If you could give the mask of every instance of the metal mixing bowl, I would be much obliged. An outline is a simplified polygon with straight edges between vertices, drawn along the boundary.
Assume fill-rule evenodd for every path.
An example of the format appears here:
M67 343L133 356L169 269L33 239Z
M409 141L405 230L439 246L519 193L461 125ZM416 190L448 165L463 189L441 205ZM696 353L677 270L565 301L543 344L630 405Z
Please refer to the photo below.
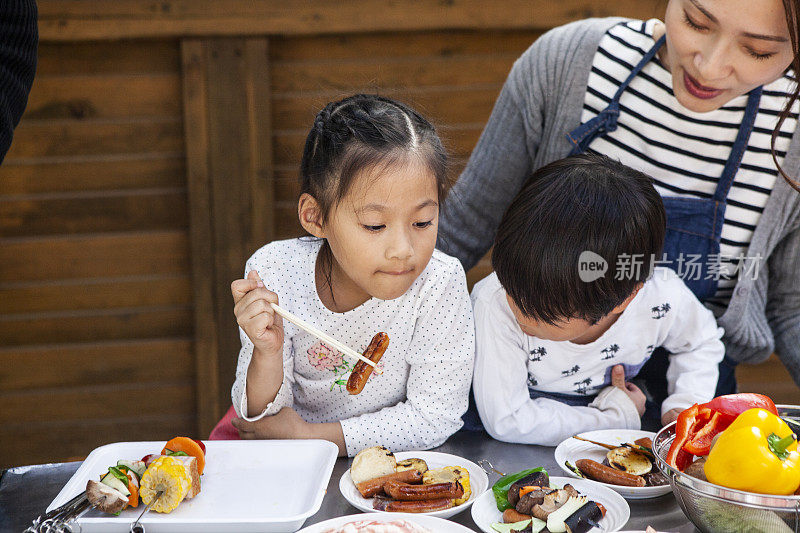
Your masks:
M699 530L705 533L767 532L772 533L800 533L800 496L773 496L725 488L687 475L672 468L667 464L665 458L675 435L675 421L659 431L655 438L653 446L656 462L661 471L669 478L672 489L680 506L685 514ZM785 419L796 433L800 435L800 406L778 405L779 415Z

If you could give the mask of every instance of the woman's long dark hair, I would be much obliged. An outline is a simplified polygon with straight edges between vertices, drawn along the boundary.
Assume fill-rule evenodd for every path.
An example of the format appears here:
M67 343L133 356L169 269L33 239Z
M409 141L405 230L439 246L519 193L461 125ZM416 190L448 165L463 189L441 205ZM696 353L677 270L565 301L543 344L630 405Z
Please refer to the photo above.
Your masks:
M789 68L793 71L795 79L794 89L785 106L781 112L776 126L772 133L771 140L771 153L774 162L779 172L785 181L798 192L800 192L800 182L787 175L779 163L777 157L775 146L781 128L785 120L791 115L793 106L800 96L800 84L798 78L800 75L800 22L798 19L798 11L800 11L800 0L783 0L783 4L786 15L787 22L793 53L793 58Z

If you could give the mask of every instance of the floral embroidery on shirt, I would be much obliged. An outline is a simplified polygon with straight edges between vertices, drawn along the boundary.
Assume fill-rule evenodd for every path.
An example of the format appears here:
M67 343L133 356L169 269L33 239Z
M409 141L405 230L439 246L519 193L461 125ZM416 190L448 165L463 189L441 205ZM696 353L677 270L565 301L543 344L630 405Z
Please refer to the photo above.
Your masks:
M331 385L331 390L338 384L340 388L346 384L347 378L353 369L353 365L349 361L345 360L342 353L328 346L320 340L307 350L308 359L310 364L317 370L325 370L332 371L337 378ZM338 376L345 376L343 379Z
M345 359L342 353L328 346L320 340L307 350L309 362L316 370L328 370L333 372L336 378L330 386L330 391L336 386L341 388L347 385L347 381L355 366L356 365ZM383 370L383 361L377 363L376 367ZM368 382L378 373L372 372L368 378Z
M320 340L307 350L309 362L313 367L319 370L330 370L336 373L336 369L347 364L343 357L342 353L328 346Z

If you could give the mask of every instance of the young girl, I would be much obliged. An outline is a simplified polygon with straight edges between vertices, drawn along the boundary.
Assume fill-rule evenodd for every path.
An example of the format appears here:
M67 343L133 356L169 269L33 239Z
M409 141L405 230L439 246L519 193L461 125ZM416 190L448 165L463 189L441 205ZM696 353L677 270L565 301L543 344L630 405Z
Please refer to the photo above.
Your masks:
M341 455L353 455L367 446L383 445L394 451L431 448L440 444L461 427L461 416L466 410L473 365L474 339L472 312L463 269L458 261L436 250L439 207L447 191L446 154L432 124L405 105L375 95L356 95L327 105L317 116L306 140L301 166L301 194L297 209L302 227L314 237L273 242L259 249L246 263L246 278L231 283L242 345L231 399L238 418L231 421L242 438L322 438L338 444ZM373 373L362 393L350 396L344 386L355 363L323 342L276 315L270 304L280 302L281 306L361 353L376 332L385 331L391 341L379 364L383 374ZM210 437L225 438L233 432L224 418Z

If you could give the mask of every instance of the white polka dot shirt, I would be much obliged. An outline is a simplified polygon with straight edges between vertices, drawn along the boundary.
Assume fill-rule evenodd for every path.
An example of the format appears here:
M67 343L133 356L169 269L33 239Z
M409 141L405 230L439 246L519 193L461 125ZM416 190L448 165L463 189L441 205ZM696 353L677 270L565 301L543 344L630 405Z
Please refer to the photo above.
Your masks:
M348 453L351 457L366 446L383 445L394 451L431 448L439 445L462 426L461 416L467 409L475 346L472 310L463 269L457 260L437 250L422 273L403 296L392 300L371 299L351 311L336 313L325 307L316 291L314 267L322 241L303 238L272 242L261 248L248 260L245 273L256 269L267 288L278 294L281 306L359 352L363 352L376 332L383 331L389 335L389 346L379 364L384 374L373 373L363 391L357 395L348 394L344 387L354 364L318 339L286 321L283 354L284 378L275 400L256 416L247 418L246 379L254 345L240 327L241 348L232 393L233 404L238 416L251 421L275 414L284 406L292 406L305 421L315 423L340 421Z

